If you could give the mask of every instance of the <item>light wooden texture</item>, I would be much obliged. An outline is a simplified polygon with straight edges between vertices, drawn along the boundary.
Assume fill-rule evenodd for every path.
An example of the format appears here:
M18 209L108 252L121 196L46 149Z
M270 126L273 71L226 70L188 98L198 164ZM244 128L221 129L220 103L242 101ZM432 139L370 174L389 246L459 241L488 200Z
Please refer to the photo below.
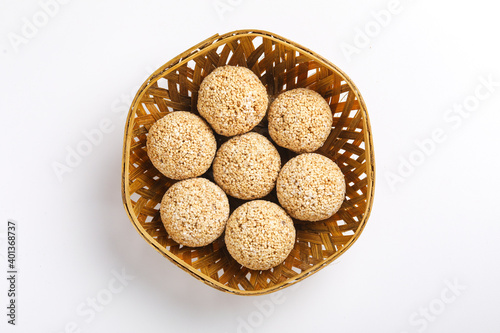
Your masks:
M124 206L134 226L147 242L176 265L203 282L217 289L234 294L247 295L267 294L289 286L320 270L347 250L359 236L369 217L373 201L375 168L371 131L365 103L353 82L333 64L308 49L269 32L254 30L241 30L222 35L215 35L174 58L152 74L139 90L133 102L126 122L122 171L122 191ZM163 194L175 181L168 179L155 169L148 158L146 150L146 136L152 124L169 112L182 110L196 113L197 92L202 79L215 68L228 64L248 67L258 76L266 87L271 98L286 90L303 87L317 91L328 101L334 117L333 129L324 146L316 151L330 158L338 164L345 176L347 186L346 199L338 213L329 219L318 222L294 221L297 232L296 243L290 255L281 265L266 271L253 271L239 265L228 253L224 244L223 236L208 246L196 248L182 246L173 241L166 232L160 219L159 208ZM284 163L295 154L284 149L279 149ZM266 122L264 121L254 130L267 135ZM244 201L231 199L232 210ZM274 190L266 199L277 202ZM217 136L219 145L225 139ZM205 176L211 179L210 170Z

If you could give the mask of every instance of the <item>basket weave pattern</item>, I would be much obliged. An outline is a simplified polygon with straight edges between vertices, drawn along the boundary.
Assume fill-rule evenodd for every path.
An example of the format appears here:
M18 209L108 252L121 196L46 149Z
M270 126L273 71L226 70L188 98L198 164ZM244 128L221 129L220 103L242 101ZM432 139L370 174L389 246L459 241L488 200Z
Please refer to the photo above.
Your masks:
M153 73L137 93L128 116L125 134L122 180L122 191L125 208L133 224L146 241L178 266L209 285L222 291L244 295L269 293L290 285L312 274L331 262L346 250L359 236L368 218L373 200L374 182L374 167L373 150L368 115L362 98L349 78L332 64L310 51L281 37L262 31L235 31L221 36L216 35L190 49L172 60ZM332 131L325 144L317 152L330 158L338 164L345 176L347 188L345 200L340 210L331 218L318 222L294 221L297 231L296 244L288 257L281 265L266 271L253 271L239 265L227 252L222 236L213 243L202 248L192 248L180 245L171 239L163 227L159 211L161 199L166 191L175 181L167 178L154 168L147 155L146 146L146 136L153 123L171 111L190 111L196 113L197 92L204 77L217 67L224 65L237 65L249 68L259 77L272 97L286 90L302 87L311 89L321 94L330 105L334 118ZM265 132L265 123L256 130ZM232 208L241 203L232 199ZM268 199L275 201L272 193Z

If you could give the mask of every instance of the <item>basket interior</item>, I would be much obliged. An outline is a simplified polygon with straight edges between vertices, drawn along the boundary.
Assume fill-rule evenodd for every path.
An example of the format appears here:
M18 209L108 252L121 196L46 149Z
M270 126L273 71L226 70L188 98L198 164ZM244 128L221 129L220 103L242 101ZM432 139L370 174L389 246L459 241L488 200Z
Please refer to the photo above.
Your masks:
M367 167L367 156L370 152L368 136L369 126L366 112L345 76L307 50L280 38L254 32L229 35L214 39L209 43L169 63L152 75L136 97L128 120L124 156L124 198L126 207L138 231L156 248L164 255L196 277L218 289L235 293L264 293L282 288L319 269L342 253L358 235L364 225L371 203L372 164ZM208 247L192 248L180 245L171 239L163 227L159 211L161 199L166 191L175 181L167 178L154 168L147 155L146 146L147 133L152 124L169 112L182 110L196 113L197 93L201 80L215 68L226 64L244 66L251 69L261 80L266 87L271 98L286 90L302 87L311 89L321 94L330 105L334 118L333 129L324 146L317 151L336 162L345 176L347 188L346 199L337 214L326 220L318 222L294 221L297 230L296 244L288 257L280 266L264 271L255 271L242 267L228 254L222 236ZM280 148L283 163L295 154ZM265 120L255 130L268 135ZM231 199L231 209L235 208L245 201ZM274 191L265 199L277 202ZM227 138L217 136L219 145ZM203 176L211 179L211 169Z

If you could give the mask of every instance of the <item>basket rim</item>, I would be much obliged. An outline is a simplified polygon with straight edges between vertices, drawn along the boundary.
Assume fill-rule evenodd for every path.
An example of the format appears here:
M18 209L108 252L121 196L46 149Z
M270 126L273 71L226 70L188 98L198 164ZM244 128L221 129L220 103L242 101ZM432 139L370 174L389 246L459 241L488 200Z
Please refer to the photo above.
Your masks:
M121 187L123 204L128 216L134 227L146 242L181 269L210 286L225 292L238 295L262 295L274 292L288 287L321 270L347 251L361 234L371 213L373 201L375 182L375 164L373 148L373 142L370 123L366 105L359 91L351 79L341 70L328 60L312 51L298 44L276 34L267 31L255 29L237 30L222 35L216 34L197 44L170 60L151 74L141 86L137 92L130 107L125 126L122 162L122 178ZM133 129L132 123L138 107L138 103L142 98L148 87L157 81L167 73L174 71L195 57L232 40L247 36L266 38L285 45L301 53L306 53L314 60L320 63L342 77L358 100L359 104L359 110L364 118L363 125L366 157L367 195L367 203L365 211L357 229L353 236L342 248L320 263L287 280L265 289L251 291L232 288L221 283L207 276L202 275L199 271L187 265L179 258L164 248L144 230L134 213L129 192L129 176L130 142L129 138Z

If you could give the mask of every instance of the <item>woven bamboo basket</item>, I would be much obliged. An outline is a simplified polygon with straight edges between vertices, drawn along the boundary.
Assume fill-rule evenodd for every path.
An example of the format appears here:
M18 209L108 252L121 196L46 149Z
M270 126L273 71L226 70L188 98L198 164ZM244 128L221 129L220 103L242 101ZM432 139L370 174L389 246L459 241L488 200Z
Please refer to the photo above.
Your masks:
M291 285L313 274L333 261L348 249L360 235L369 217L373 201L375 164L370 126L365 103L353 82L333 64L311 51L293 42L269 32L254 30L241 30L221 35L215 35L189 49L168 62L153 73L141 87L135 97L126 121L122 171L122 195L125 208L135 228L150 245L176 265L201 281L221 291L242 295L256 295L270 293ZM330 105L334 118L333 128L324 146L316 151L336 161L345 176L347 186L346 199L341 208L332 218L318 222L294 221L296 228L296 244L288 257L281 265L265 271L254 271L241 266L229 255L222 236L213 243L205 247L193 248L180 245L171 239L162 225L159 209L162 196L175 181L167 178L154 168L147 155L146 146L147 133L153 123L169 112L182 110L197 113L197 92L204 77L217 67L225 65L245 66L253 71L266 87L271 98L286 90L303 87L318 91ZM282 164L292 157L291 153L281 148ZM265 119L255 130L267 135ZM231 198L231 209L236 207L243 202ZM277 202L275 190L265 199ZM204 176L211 179L210 169ZM225 138L217 137L219 145Z

